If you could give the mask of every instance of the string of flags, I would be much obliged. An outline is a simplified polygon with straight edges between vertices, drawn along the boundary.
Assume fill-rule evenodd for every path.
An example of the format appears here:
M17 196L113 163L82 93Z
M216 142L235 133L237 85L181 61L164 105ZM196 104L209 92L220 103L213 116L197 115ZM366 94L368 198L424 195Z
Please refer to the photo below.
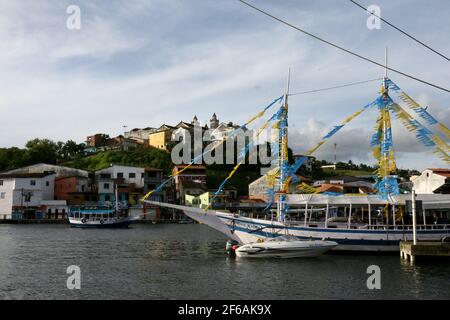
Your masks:
M269 198L268 204L264 210L270 209L275 200L275 183L278 177L283 183L279 188L280 196L280 202L284 202L290 184L296 183L299 190L306 193L316 194L320 190L300 181L296 173L312 154L349 123L373 106L377 105L379 113L370 144L372 152L378 163L374 187L382 198L386 199L391 195L399 194L399 190L396 173L396 166L390 115L391 111L399 121L405 126L407 130L415 134L417 139L425 146L434 148L433 152L446 162L450 164L450 146L442 138L435 134L407 112L389 96L389 90L394 91L403 102L420 118L429 126L450 138L450 130L431 115L429 111L421 106L395 84L392 80L385 77L380 96L352 114L325 134L317 144L307 151L306 155L296 160L294 164L290 165L288 160L287 139L287 130L288 126L287 115L287 103L283 106L284 96L279 97L214 146L195 158L181 170L173 174L156 188L145 195L143 200L147 199L152 193L160 191L172 179L193 165L198 159L221 145L228 139L233 139L239 129L242 129L265 115L268 109L278 102L283 105L257 130L258 137L271 123L275 133L271 143L271 153L280 155L277 159L273 159L274 168L267 173L267 194ZM245 145L238 158L238 162L217 189L210 203L222 192L227 182L232 178L243 163L251 147L250 143ZM289 206L285 205L278 214L282 222ZM326 192L324 194L336 196L341 194Z

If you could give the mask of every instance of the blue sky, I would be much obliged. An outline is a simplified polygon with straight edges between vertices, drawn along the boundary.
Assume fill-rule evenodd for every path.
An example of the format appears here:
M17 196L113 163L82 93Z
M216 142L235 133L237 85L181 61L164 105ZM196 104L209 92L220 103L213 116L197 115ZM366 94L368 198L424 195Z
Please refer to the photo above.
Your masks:
M35 1L2 0L0 4L0 77L0 147L23 146L27 140L38 137L60 140L73 139L81 143L87 135L100 132L116 135L122 133L124 124L130 128L176 124L181 120L190 121L195 113L201 122L207 121L215 111L221 121L241 123L284 92L288 67L292 70L291 90L296 92L382 77L383 70L325 45L253 11L235 0L227 0ZM393 67L446 87L450 86L450 64L384 24L379 31L366 28L367 14L346 0L249 1L307 30L378 61L384 61L384 47L389 46L389 64ZM376 98L379 87L378 82L332 91L292 97L290 101L290 143L296 152L304 151L317 142L326 131L362 106ZM363 5L379 4L383 16L438 50L450 55L450 2L445 0L360 0ZM317 153L318 158L333 159L333 142L338 143L338 159L373 163L369 148L370 137L376 118L376 111L369 111L347 127ZM444 163L421 145L394 120L394 142L400 167L445 167ZM450 94L391 73L391 78L419 102L429 106L429 111L448 126L450 121ZM73 3L81 8L81 30L67 30L66 25L66 8Z

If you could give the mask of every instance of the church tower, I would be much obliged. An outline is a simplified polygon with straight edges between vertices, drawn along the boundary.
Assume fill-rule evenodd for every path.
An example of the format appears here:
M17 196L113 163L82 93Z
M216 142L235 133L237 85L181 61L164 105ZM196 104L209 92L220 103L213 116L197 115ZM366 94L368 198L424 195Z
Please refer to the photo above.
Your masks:
M210 121L210 128L212 129L216 129L219 125L219 120L218 120L216 115L215 112L212 116L211 120Z

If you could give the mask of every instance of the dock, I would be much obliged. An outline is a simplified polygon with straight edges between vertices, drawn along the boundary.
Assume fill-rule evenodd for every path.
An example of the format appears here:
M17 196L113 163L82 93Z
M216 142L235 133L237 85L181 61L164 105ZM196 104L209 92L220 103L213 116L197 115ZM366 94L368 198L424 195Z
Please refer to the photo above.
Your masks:
M416 261L416 257L450 257L450 242L418 242L415 244L411 241L400 241L400 256L402 259L406 259L412 262Z

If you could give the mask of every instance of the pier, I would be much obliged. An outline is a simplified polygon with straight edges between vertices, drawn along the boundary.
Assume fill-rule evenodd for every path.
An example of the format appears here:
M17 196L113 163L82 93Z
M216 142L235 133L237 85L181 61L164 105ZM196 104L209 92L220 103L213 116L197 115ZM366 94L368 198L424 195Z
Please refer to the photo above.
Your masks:
M400 241L400 256L402 259L406 259L412 262L416 261L416 257L428 257L426 258L435 257L450 257L450 242L418 242L415 244L411 241Z

